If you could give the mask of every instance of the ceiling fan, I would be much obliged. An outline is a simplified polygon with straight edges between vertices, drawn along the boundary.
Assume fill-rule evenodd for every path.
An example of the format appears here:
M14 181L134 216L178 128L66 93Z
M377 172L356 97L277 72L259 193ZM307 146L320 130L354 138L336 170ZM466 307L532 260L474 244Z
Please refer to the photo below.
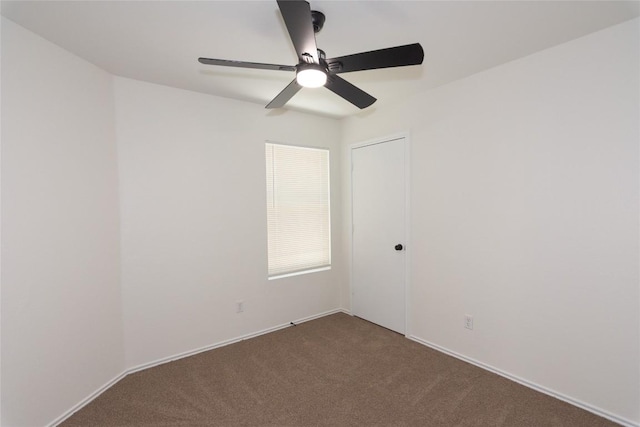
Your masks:
M308 2L303 0L276 0L298 57L298 64L294 66L205 58L199 58L198 61L203 64L246 68L296 72L296 78L267 105L269 109L282 107L303 87L325 87L361 109L368 107L376 101L374 97L343 79L338 74L356 71L415 65L422 64L424 57L424 51L419 43L412 44L365 52L334 58L326 59L325 53L316 46L315 34L321 30L325 21L325 14L311 10Z

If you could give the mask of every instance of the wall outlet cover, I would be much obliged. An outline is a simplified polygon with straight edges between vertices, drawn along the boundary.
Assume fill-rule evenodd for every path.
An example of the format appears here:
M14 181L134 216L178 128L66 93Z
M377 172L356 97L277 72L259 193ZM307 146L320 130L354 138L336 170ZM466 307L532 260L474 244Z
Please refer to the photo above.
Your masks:
M468 329L473 330L473 316L469 315L465 315L464 318L464 327Z

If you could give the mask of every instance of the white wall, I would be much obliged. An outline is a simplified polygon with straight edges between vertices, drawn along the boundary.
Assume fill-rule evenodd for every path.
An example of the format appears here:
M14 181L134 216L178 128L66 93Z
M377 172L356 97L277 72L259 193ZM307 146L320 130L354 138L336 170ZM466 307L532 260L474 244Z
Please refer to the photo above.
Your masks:
M639 185L639 71L638 19L409 98L403 105L374 111L343 121L344 155L349 144L410 129L412 139L411 180L411 274L410 333L414 336L634 422L639 423L640 382L639 253ZM474 331L463 329L463 314L474 315ZM343 217L349 218L349 198L345 191ZM343 290L343 307L349 308L348 290ZM343 168L344 188L349 188L348 170ZM346 220L344 247L348 247L349 228Z
M124 367L124 358L119 279L119 231L112 77L107 73L2 18L2 243L2 426L37 426L51 422L122 371Z
M339 177L340 134L338 121L292 112L270 112L260 106L122 78L115 78L122 231L122 280L127 367L132 367L338 308L342 284L340 242L339 178L332 181L333 270L267 282L266 199L264 140L330 148L332 175ZM236 314L236 300L244 300L245 313Z

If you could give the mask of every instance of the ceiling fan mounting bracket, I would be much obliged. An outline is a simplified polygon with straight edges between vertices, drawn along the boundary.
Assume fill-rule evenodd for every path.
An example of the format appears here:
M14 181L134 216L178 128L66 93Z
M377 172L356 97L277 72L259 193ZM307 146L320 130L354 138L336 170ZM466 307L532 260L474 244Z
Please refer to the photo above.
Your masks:
M326 17L323 13L318 11L312 10L311 12L311 16L313 27L314 33L317 33L321 31L325 22Z

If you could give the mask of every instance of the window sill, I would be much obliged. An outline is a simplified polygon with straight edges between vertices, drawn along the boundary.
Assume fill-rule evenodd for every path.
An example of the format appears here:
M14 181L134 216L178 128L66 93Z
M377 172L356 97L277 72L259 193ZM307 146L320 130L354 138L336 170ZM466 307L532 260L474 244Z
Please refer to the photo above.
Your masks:
M270 276L269 275L268 280L273 280L283 278L290 277L312 273L323 271L331 270L331 265L327 266L311 269L281 274Z

